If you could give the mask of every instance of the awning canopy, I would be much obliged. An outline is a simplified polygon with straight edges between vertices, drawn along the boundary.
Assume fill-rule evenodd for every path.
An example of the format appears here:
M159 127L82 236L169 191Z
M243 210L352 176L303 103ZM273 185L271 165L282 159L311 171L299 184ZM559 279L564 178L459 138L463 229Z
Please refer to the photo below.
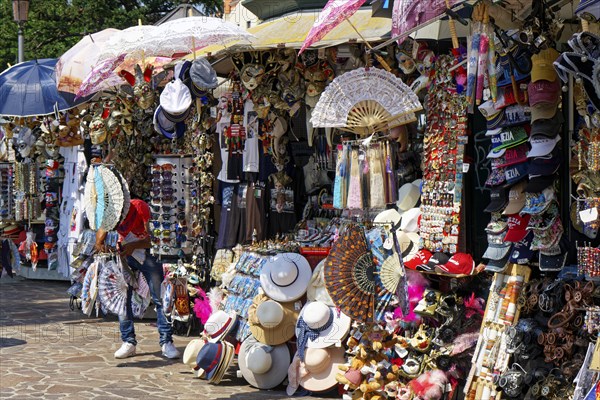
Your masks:
M226 46L219 45L209 46L196 51L196 57L208 55L215 55L227 51L264 50L278 48L290 48L299 49L319 15L319 10L297 12L264 22L248 29L248 32L257 37L249 42L241 42L230 44ZM371 9L360 9L350 18L351 22L367 41L379 41L390 37L391 31L390 18L376 18L371 16ZM342 22L313 47L328 47L349 42L361 42L359 36L348 22ZM194 59L194 54L184 57L188 59Z

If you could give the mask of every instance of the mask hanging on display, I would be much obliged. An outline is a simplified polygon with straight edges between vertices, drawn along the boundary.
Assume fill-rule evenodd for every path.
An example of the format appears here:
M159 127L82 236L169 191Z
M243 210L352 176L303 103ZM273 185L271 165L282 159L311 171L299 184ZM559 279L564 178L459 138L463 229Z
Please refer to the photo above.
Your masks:
M36 140L36 138L30 128L21 126L15 136L15 149L19 154L22 158L26 158L30 156L34 145Z
M247 90L252 91L256 90L268 77L272 75L281 67L271 52L246 52L232 57L232 61L239 74L241 82Z

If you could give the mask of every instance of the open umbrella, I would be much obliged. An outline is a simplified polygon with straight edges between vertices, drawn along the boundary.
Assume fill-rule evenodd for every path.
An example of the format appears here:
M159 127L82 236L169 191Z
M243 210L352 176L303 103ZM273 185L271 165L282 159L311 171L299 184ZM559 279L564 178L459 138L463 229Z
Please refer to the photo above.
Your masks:
M106 42L104 46L103 51L98 57L98 61L116 58L124 54L127 55L136 55L136 56L147 51L146 47L152 43L147 40L158 27L151 25L137 25L125 29L112 35ZM144 54L148 56L152 54Z
M319 41L338 25L351 16L364 4L366 0L329 0L319 15L313 26L307 35L305 40L299 53L301 53L315 43Z
M86 101L86 98L75 101L72 94L57 91L55 68L58 59L36 59L18 64L4 71L0 76L0 115L22 117L45 115L54 113L56 104L59 111L67 110Z
M166 56L170 57L179 54L187 54L206 46L217 44L225 45L234 41L249 40L255 37L238 26L232 23L217 18L202 16L197 17L190 17L169 21L159 26L140 44L149 56Z
M55 68L56 72L58 90L71 93L76 94L83 80L90 72L98 60L98 58L103 51L104 46L111 36L121 31L117 29L110 28L92 34L88 34L61 56L58 61Z
M430 21L434 20L446 11L446 9L461 2L461 0L434 0L430 1L416 0L411 1L398 1L394 2L392 22L392 37L396 37L410 31L419 25L423 25ZM399 42L404 41L401 38ZM449 25L453 25L452 21ZM458 47L456 44L454 47Z

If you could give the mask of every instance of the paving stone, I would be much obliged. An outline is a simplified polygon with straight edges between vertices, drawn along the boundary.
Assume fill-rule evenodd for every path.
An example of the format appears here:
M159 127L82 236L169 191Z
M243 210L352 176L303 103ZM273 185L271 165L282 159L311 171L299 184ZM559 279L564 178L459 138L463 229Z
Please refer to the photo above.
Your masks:
M221 385L212 385L203 380L194 378L188 367L183 365L180 360L168 360L161 357L156 326L151 320L134 321L138 341L137 356L124 360L114 360L113 353L121 345L117 319L113 316L105 318L86 317L79 311L71 311L68 306L70 300L65 293L69 285L65 282L14 280L5 277L0 280L0 398L25 400L34 399L80 399L95 400L138 399L149 400L171 398L186 400L270 400L287 399L283 387L270 391L263 391L250 387L243 379L236 376L236 367L232 365ZM174 343L181 352L192 338L188 337L174 336ZM337 396L294 397L294 400L337 398ZM32 299L24 304L21 300L23 293L27 293Z

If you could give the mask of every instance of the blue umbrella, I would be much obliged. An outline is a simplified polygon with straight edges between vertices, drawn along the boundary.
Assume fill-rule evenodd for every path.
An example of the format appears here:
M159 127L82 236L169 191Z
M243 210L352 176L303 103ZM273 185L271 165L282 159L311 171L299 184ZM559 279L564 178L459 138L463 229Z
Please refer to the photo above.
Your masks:
M4 71L0 76L0 115L22 117L53 114L56 105L59 111L67 110L88 100L84 98L74 102L74 95L57 91L55 68L58 59L39 59L20 63Z

